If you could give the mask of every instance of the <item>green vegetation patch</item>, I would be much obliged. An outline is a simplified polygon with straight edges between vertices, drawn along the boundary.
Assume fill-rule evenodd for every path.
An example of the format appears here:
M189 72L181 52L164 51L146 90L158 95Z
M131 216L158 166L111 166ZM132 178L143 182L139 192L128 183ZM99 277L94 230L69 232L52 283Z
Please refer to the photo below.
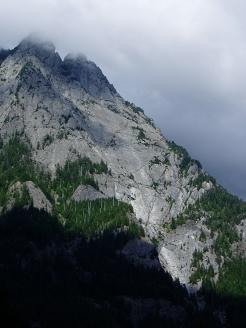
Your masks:
M15 136L6 143L0 142L0 206L6 207L9 199L7 193L10 187L17 182L23 183L27 181L31 181L43 191L52 204L54 214L60 219L66 229L71 232L81 233L85 238L90 238L106 231L113 231L118 230L124 227L132 235L139 236L143 236L143 229L129 219L129 214L132 210L131 206L113 199L103 199L92 201L75 202L71 198L74 192L80 184L89 185L98 190L98 186L92 174L97 174L108 173L107 165L103 162L97 163L93 163L86 157L78 159L74 161L66 161L64 167L57 166L55 177L52 179L49 173L45 171L34 162L31 157L31 147L29 142L25 137L22 141L20 136ZM25 187L13 192L14 203L16 207L31 206L31 201L28 192Z
M139 107L132 103L128 101L125 101L125 105L130 108L131 108L134 113L138 114L140 113L144 114L144 110L140 107Z
M99 163L92 163L89 158L83 157L85 158L79 158L74 161L67 160L64 167L57 165L56 176L52 183L52 187L58 194L60 198L64 201L70 197L71 197L76 188L81 184L94 186L93 187L98 190L98 186L96 182L93 177L94 172L96 174L108 173L107 165L103 162Z
M45 172L32 160L31 153L31 146L29 141L25 138L21 141L20 136L16 135L9 140L6 144L2 145L0 152L0 206L5 207L7 203L8 199L7 193L9 188L15 183L19 181L21 183L28 181L33 181L45 194L48 199L51 199L50 192L50 188L51 178L50 174Z
M183 176L186 176L189 169L192 164L196 164L200 170L201 168L202 170L202 166L200 162L191 158L186 149L181 146L177 145L174 141L167 141L168 146L171 151L174 152L181 161L179 167L180 165L180 170Z
M79 202L71 201L68 205L67 204L62 212L65 219L65 229L72 232L78 232L84 234L82 235L88 239L94 236L99 235L107 231L120 231L125 228L132 236L139 237L144 236L143 229L135 223L130 221L129 217L129 213L132 212L132 207L126 203L120 202L114 199L99 199L92 201L85 201Z
M213 185L216 185L216 180L212 177L209 175L202 173L198 175L198 177L193 180L191 184L192 186L197 187L198 190L201 189L204 182L212 182Z
M146 142L147 139L143 129L141 127L137 126L138 127L134 127L131 129L136 130L138 131L137 140L141 142L142 140L144 144L148 144Z
M239 223L246 214L246 203L241 200L237 197L230 194L224 189L218 186L205 193L194 205L189 205L187 209L175 219L175 229L178 225L185 224L189 220L198 221L203 216L207 217L206 224L212 233L217 233L217 237L214 245L215 251L218 256L225 255L230 255L230 250L232 243L238 241L238 236L235 229L235 225Z
M30 146L25 143L19 141L18 137L13 137L7 144L3 145L3 142L0 152L0 206L4 206L7 201L7 192L9 187L13 184L18 181L23 182L28 181L33 176L34 170L34 165L31 160L31 150Z
M135 105L135 104L128 101L125 101L125 105L133 111L133 113L138 114L142 114L142 116L146 122L146 123L150 125L154 128L156 128L152 119L146 116L143 109L140 107Z
M190 283L195 284L200 281L202 281L204 285L211 285L212 281L212 277L213 279L215 274L213 268L210 264L206 269L203 263L203 252L198 250L195 250L193 254L193 257L191 265L195 270L191 275L189 281L190 279Z
M222 295L229 294L233 296L239 296L246 297L246 279L245 281L246 273L246 260L238 257L235 257L230 260L226 261L221 270L218 281L216 285L216 289L218 293Z
M201 281L203 282L203 286L209 286L214 283L212 283L212 278L214 278L214 270L212 266L211 265L207 268L205 268L203 264L199 264L196 269L191 275L189 280L191 284L195 284Z

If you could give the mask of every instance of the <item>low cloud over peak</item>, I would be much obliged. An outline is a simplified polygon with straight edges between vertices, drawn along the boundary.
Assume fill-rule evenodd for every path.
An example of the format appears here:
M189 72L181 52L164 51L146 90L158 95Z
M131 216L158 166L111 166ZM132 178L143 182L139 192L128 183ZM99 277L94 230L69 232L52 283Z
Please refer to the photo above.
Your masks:
M246 5L245 1L213 0L202 1L194 0L116 0L36 0L34 6L31 0L9 0L1 4L0 19L0 46L11 48L32 31L37 31L55 43L62 56L71 52L84 54L99 65L112 83L123 96L143 107L148 115L154 118L166 136L187 147L193 157L198 158L209 172L231 191L246 199L246 148L244 144L246 137L246 98L245 94L246 72Z

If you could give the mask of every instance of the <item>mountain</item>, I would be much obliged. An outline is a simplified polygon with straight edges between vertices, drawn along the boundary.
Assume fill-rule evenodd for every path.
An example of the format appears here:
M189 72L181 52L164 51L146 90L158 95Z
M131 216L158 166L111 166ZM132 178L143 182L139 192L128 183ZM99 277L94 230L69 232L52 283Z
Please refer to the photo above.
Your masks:
M18 240L23 247L27 238L30 245L35 241L37 245L28 254L30 261L22 254L18 254L21 264L14 270L26 270L31 274L32 266L37 267L37 257L48 271L47 257L53 264L52 278L60 286L62 279L59 266L56 262L58 252L62 257L61 271L71 266L79 272L81 281L70 287L77 297L76 291L87 282L90 287L100 285L91 272L96 268L88 265L89 259L82 258L77 249L86 249L94 266L98 261L97 248L109 242L116 247L113 253L107 246L101 256L105 260L106 272L110 275L118 267L122 270L125 266L135 280L137 275L144 276L140 280L143 286L150 278L157 279L152 288L147 284L145 294L129 294L125 306L153 315L152 308L166 309L160 318L180 327L180 322L196 317L198 310L194 310L191 315L189 302L193 303L181 285L176 286L169 278L161 278L160 266L190 291L202 288L221 294L232 294L237 297L245 297L246 289L243 277L246 271L245 259L246 241L246 204L236 197L231 195L206 173L199 162L191 158L185 149L166 139L151 119L146 116L141 108L123 99L97 66L83 55L68 55L62 60L52 43L32 36L24 39L14 50L0 50L0 159L0 208L2 215L2 248L13 262L18 251L18 242L8 249L12 229L18 234L18 227L23 217L27 222ZM168 291L165 295L168 306L161 303L162 279L168 282ZM225 309L218 309L216 317L223 325ZM88 291L82 305L92 312ZM99 266L95 266L105 280L102 294L109 288ZM107 307L107 301L99 305L101 316ZM108 300L111 308L119 315L118 306ZM172 289L176 295L182 295L180 302L171 297ZM120 320L109 324L107 316L107 325L118 326ZM127 283L121 275L123 291ZM10 276L2 276L2 282L7 282ZM130 319L138 326L140 318ZM68 279L69 285L75 278L71 274ZM73 295L66 290L66 296L69 300ZM120 263L117 254L124 258ZM46 222L53 222L51 229ZM148 296L152 303L145 302ZM9 268L9 263L1 264Z

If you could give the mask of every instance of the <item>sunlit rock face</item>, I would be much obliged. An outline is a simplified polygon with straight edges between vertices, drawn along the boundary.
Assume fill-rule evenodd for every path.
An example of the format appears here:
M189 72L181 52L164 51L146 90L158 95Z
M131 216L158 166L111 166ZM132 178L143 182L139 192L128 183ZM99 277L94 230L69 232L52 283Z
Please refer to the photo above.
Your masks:
M30 36L21 42L14 50L4 53L0 62L0 125L2 137L7 138L16 133L25 134L31 142L33 148L32 155L34 160L53 173L58 164L62 166L68 158L72 160L80 156L86 156L94 162L104 161L108 165L109 173L95 176L100 191L88 191L91 198L113 197L132 205L137 220L143 227L149 241L157 240L161 263L175 278L179 278L185 285L189 281L191 257L194 249L199 248L196 237L200 234L201 225L189 225L177 232L167 232L163 225L169 223L190 204L194 204L203 194L213 187L213 183L209 181L198 187L193 183L198 176L204 173L198 162L188 160L184 170L182 166L184 156L176 151L141 109L123 99L97 66L82 55L68 55L62 61L53 44ZM86 199L83 187L74 194L74 199ZM179 251L183 244L187 252ZM29 185L34 192L33 186Z

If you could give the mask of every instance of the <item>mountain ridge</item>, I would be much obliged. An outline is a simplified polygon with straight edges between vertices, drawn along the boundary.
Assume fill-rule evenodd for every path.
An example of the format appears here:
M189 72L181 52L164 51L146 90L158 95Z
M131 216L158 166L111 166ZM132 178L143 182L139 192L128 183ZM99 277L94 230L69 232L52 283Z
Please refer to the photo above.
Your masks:
M204 276L211 266L214 273L212 279L218 279L220 264L216 262L218 256L212 248L218 237L217 232L212 236L211 229L206 225L207 215L202 215L195 220L181 220L180 217L188 208L192 208L199 200L211 190L217 188L216 181L204 171L199 162L192 160L186 150L167 140L140 108L122 98L96 65L85 58L69 55L62 60L52 44L31 38L27 38L12 51L3 55L0 64L0 119L1 135L5 142L18 132L21 136L23 132L30 141L32 149L32 159L55 177L58 166L65 166L68 161L75 161L81 156L86 156L94 163L107 163L109 173L93 173L93 177L101 193L106 197L113 198L131 205L136 216L136 222L142 226L148 239L158 244L159 259L164 268L176 279L188 286L201 286L202 279L190 281L192 274L197 271L194 267L194 253L204 251L204 258L198 261L205 271ZM239 249L244 249L244 238ZM207 237L202 240L203 233Z

